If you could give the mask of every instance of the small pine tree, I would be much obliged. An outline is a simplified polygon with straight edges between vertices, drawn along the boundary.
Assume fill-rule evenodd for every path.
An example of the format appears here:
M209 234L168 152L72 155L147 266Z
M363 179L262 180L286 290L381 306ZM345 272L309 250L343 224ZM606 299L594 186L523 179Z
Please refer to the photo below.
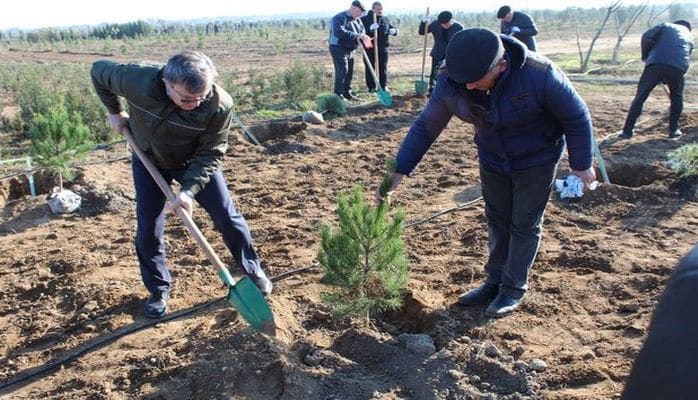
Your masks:
M672 170L684 177L693 176L698 176L698 143L692 143L680 147L677 149L669 153L669 159Z
M346 103L339 95L335 94L331 94L327 95L324 95L318 98L316 106L316 111L324 114L325 119L327 120L339 117L346 115L347 111Z
M38 163L58 176L59 189L63 190L63 177L73 179L73 172L70 166L71 161L83 154L91 148L90 132L89 128L83 124L81 117L77 114L70 115L64 107L58 107L48 111L46 115L36 113L29 130L31 142L31 155L37 158Z
M334 230L325 225L321 232L321 248L318 259L320 264L326 269L325 282L335 286L336 290L330 293L322 293L322 299L330 305L337 316L364 315L368 318L372 312L381 312L401 307L408 276L408 262L402 237L404 217L404 213L399 209L390 222L387 217L389 205L385 200L377 208L365 202L363 187L358 184L350 195L342 194L338 202L339 230Z

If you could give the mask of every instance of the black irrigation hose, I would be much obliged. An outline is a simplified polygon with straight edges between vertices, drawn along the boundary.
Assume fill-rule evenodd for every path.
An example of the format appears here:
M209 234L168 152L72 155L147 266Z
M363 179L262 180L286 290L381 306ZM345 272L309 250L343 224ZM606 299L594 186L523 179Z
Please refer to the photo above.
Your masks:
M169 321L193 314L199 311L221 302L226 299L224 298L213 300L200 304L189 309L177 311L167 315L161 318L134 324L120 328L104 336L98 338L52 360L41 366L32 368L21 373L0 385L0 394L2 394L11 387L30 380L46 373L76 359L82 355L105 345L125 336L139 331L157 324ZM421 224L445 214L465 208L481 200L482 196L461 205L444 210L432 215L410 223L406 224L404 228L407 228ZM277 282L290 276L316 268L317 264L308 266L281 273L271 278L271 282Z

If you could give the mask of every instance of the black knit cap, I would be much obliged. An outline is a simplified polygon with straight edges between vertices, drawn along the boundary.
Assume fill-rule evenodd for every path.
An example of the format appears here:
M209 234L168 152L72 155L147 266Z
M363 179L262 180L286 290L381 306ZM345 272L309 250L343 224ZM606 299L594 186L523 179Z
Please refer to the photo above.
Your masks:
M497 18L500 19L504 18L510 11L511 13L511 7L507 5L500 7L497 13Z
M351 4L353 6L355 6L359 8L363 11L366 11L366 9L364 5L358 0L353 0Z
M438 15L437 19L440 24L443 24L448 22L452 20L453 16L453 14L449 11L443 11Z
M499 36L494 31L484 28L468 28L457 33L453 36L446 49L446 67L450 79L458 83L472 83L481 79L494 65L504 54L504 49L503 44Z

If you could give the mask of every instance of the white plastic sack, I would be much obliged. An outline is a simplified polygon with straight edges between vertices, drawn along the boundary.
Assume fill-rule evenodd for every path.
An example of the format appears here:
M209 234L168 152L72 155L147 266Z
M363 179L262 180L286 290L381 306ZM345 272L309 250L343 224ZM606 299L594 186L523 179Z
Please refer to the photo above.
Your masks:
M81 197L75 193L69 190L61 190L57 187L54 187L49 197L48 202L51 211L56 214L61 213L72 213L80 207L81 203Z
M584 183L580 178L575 175L570 175L563 179L555 179L555 187L556 191L560 192L560 199L571 198L581 198L583 195ZM597 185L596 180L593 183L589 185L589 189L592 190L596 189Z

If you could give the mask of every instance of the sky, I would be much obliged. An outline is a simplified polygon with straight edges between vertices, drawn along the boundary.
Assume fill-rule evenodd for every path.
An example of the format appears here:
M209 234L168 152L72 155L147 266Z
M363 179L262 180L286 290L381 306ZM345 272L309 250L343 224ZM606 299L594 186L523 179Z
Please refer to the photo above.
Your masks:
M186 20L184 19L252 16L266 16L290 13L325 13L329 15L348 8L351 0L263 0L259 1L223 0L125 0L110 1L89 0L10 0L11 6L5 4L0 15L0 30L13 28L30 29L46 27L62 27L76 25L95 25L106 22L127 22L143 19ZM428 4L433 12L444 10L485 11L495 10L506 3L516 9L562 9L580 4L579 0L568 1L562 0L529 0L525 1L493 0L465 1L447 0L383 0L382 2L386 14L409 11L423 12ZM604 7L611 4L613 0L583 0L583 7ZM644 0L623 0L624 5L640 4ZM673 1L655 0L650 4L668 4ZM374 0L363 0L364 4L369 8Z

